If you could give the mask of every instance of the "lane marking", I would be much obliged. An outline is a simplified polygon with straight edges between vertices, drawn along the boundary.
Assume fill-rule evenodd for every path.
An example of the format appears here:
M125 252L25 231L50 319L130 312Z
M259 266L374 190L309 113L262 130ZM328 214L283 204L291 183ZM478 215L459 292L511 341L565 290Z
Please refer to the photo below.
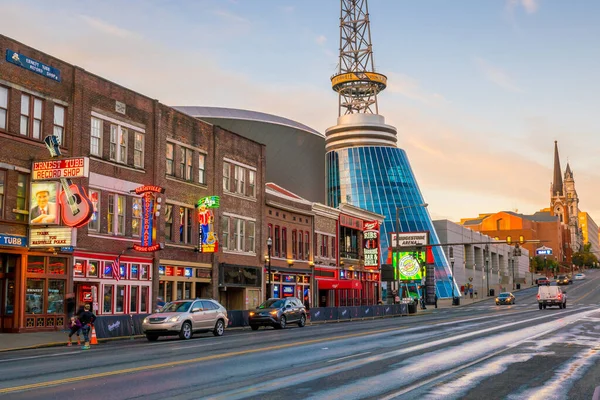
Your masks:
M330 363L346 359L350 358L357 357L364 355L371 354L371 352L363 352L365 353L361 353L347 356L335 359L329 360L328 359L327 363Z

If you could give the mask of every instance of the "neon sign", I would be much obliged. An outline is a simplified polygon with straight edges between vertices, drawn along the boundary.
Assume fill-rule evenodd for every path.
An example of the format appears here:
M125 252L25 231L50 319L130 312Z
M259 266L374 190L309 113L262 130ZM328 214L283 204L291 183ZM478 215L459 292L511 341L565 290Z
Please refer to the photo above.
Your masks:
M160 244L154 242L156 238L155 215L155 208L160 210L160 205L154 206L157 201L156 194L164 193L165 189L161 187L153 185L145 185L139 187L134 190L136 194L142 194L142 209L141 232L141 245L134 244L133 249L140 252L152 252L160 250ZM160 197L157 202L160 203Z
M363 229L363 236L364 244L363 248L364 258L364 267L371 269L378 269L380 264L379 233L379 221L370 221L368 222L364 222Z
M218 251L218 241L216 233L214 231L214 214L212 210L219 207L220 203L220 198L217 196L209 196L199 199L196 206L198 210L197 216L199 224L199 252L206 253L213 253Z

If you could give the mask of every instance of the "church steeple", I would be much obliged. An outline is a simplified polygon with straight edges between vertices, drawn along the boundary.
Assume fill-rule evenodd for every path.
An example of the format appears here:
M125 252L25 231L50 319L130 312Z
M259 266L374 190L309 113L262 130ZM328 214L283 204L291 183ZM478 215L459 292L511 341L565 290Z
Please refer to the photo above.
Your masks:
M562 175L559 156L558 150L557 141L555 141L554 164L554 170L552 188L552 197L557 195L562 196L563 194L563 184Z
M573 174L570 168L570 166L568 162L567 163L565 174L565 179L571 179L573 178Z

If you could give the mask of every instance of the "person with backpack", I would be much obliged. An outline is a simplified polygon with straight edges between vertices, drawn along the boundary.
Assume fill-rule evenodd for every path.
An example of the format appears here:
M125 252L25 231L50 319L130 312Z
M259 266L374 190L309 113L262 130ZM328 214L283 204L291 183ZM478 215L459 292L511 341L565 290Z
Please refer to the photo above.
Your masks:
M89 310L91 309L90 304L85 304L83 313L79 314L79 319L81 323L82 327L81 329L83 333L84 339L84 346L82 346L82 350L90 349L89 333L92 325L96 318L95 314Z

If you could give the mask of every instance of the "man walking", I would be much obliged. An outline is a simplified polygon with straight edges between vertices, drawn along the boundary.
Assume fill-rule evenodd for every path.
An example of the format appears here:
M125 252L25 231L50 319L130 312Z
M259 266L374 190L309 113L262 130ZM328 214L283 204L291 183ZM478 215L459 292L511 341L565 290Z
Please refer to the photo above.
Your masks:
M81 329L84 337L84 346L82 346L82 350L90 349L89 333L91 328L91 326L96 319L96 317L94 313L90 311L90 304L85 304L83 312L79 315L79 319L81 323L82 327Z

